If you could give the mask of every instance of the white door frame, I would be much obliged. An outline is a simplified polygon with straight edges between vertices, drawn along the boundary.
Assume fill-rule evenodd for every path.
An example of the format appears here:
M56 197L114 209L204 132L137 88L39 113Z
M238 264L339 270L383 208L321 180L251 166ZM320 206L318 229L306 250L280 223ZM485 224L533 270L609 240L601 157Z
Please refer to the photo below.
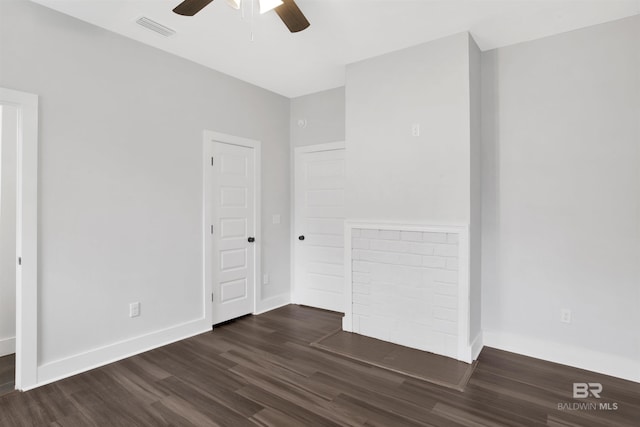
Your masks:
M16 360L15 387L19 390L26 390L35 386L37 383L38 301L37 295L38 287L37 231L38 215L37 207L38 141L38 95L26 93L0 87L0 104L17 107L18 115L17 160L16 225L16 254L20 262L16 261Z
M211 184L214 178L211 166L212 150L213 143L218 142L246 147L254 149L255 185L254 199L255 213L255 256L253 313L257 313L257 302L262 299L262 292L260 284L261 270L261 248L262 244L261 235L261 141L226 134L205 129L203 133L203 226L204 233L203 252L203 276L204 310L206 322L211 325L213 320L212 301L213 284L215 279L210 258L216 253L215 240L211 232L212 220L215 207L213 197L211 197Z
M291 227L290 232L291 236L290 249L291 254L290 259L291 264L290 269L291 285L291 301L295 304L299 303L296 280L296 239L297 219L295 207L296 205L296 161L298 154L305 153L319 152L346 149L346 145L345 141L337 141L335 142L323 143L305 146L295 147L292 162L291 175L291 219Z

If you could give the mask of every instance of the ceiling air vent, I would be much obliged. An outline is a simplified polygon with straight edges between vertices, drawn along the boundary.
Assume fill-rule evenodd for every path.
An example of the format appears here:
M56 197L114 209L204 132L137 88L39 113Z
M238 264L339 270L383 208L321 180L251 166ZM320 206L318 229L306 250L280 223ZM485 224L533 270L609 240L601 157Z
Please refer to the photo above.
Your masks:
M138 24L165 37L169 37L175 34L175 31L172 29L162 25L150 19L145 17L141 17L135 22Z

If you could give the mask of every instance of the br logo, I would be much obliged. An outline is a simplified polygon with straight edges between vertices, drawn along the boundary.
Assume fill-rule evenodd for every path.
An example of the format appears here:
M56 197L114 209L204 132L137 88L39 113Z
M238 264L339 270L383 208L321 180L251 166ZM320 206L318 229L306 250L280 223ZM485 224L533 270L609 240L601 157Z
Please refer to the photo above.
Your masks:
M587 398L591 396L596 398L600 398L600 394L603 390L603 386L599 383L573 383L573 399L582 398Z

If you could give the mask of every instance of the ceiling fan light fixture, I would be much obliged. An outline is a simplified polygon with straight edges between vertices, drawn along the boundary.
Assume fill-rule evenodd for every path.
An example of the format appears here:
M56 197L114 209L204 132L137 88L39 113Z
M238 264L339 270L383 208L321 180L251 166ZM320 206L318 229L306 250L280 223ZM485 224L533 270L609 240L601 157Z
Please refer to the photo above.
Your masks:
M263 14L283 4L283 0L259 0L260 10L260 14Z
M260 13L262 14L274 9L279 17L287 27L291 33L296 33L304 30L310 26L309 22L294 0L250 0L251 10L251 15L253 18L253 9L256 1L259 1ZM173 9L174 13L185 16L193 16L214 0L183 0L180 4ZM227 0L228 5L236 9L240 9L242 0Z
M241 1L242 0L226 0L228 5L233 8L237 10L240 9Z

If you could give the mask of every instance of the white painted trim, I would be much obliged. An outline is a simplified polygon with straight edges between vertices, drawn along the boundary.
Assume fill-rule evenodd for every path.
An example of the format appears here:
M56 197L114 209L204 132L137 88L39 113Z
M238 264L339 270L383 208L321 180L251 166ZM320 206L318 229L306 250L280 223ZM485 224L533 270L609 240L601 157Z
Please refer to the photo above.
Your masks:
M473 362L472 355L470 331L470 250L470 245L469 226L461 227L458 233L459 238L458 247L459 260L458 279L458 353L457 359L469 363Z
M343 319L343 330L353 332L352 287L352 255L351 238L353 229L399 230L405 231L433 232L458 234L459 238L458 246L459 250L458 293L458 346L457 359L471 364L473 358L473 351L470 338L470 278L469 273L470 263L469 224L448 224L444 225L430 224L401 223L382 220L362 220L350 219L345 221L345 315Z
M332 142L303 146L295 147L295 153L305 153L318 152L338 150L345 149L346 145L345 141L335 141L337 142Z
M255 228L254 232L256 244L255 245L254 290L253 311L254 315L258 310L258 302L262 300L262 279L261 269L262 260L261 255L262 241L261 224L262 220L261 199L262 194L261 141L230 135L208 130L204 130L203 135L203 180L203 235L211 237L208 231L213 210L212 202L208 196L207 185L207 179L211 173L210 168L206 167L208 163L211 143L218 142L252 148L254 152L254 185ZM203 288L205 305L209 305L208 311L205 307L206 318L211 325L212 321L211 293L212 289L212 272L206 261L208 253L213 253L213 243L211 238L204 238L203 249Z
M38 349L38 278L37 239L38 209L37 205L38 195L38 95L8 89L0 88L0 104L17 106L18 111L17 172L17 214L16 218L17 236L17 256L22 259L22 265L17 266L16 273L16 340L15 344L16 356L16 389L23 390L37 383Z
M472 342L470 348L471 346L471 359L475 361L479 358L478 357L482 350L484 346L483 341L483 335L482 331L480 331Z
M342 322L342 330L349 332L354 332L353 321L353 301L352 250L352 231L355 227L351 222L347 220L344 227L344 278L345 282L344 291L344 308L345 312Z
M209 183L213 181L213 171L210 165L210 159L213 155L213 145L210 141L205 130L203 137L203 161L202 165L203 169L202 196L202 228L203 232L202 239L202 264L203 284L203 312L207 323L211 326L213 322L212 291L213 293L212 264L208 260L208 255L213 253L213 240L210 235L209 229L212 223L213 203L213 198L208 196L209 191Z
M12 338L8 338L0 339L0 357L15 353L16 345L16 338L14 337L10 337Z
M287 305L291 304L290 293L285 293L276 296L270 297L259 302L257 311L253 314L259 315Z
M24 391L48 384L92 369L102 366L178 341L210 331L212 326L202 317L201 319L188 322L140 336L135 337L108 345L44 364L38 368L38 383L25 387Z
M516 353L548 361L616 377L640 383L640 361L615 355L555 342L547 341L516 334L494 331L483 331L483 337L485 346ZM583 380L576 377L576 381Z
M295 220L295 204L296 200L295 195L295 151L294 147L290 147L289 156L290 177L289 182L290 201L289 212L289 233L290 231L289 240L290 244L289 271L290 276L289 285L289 301L293 303L295 296L294 294L296 261L295 252L296 245L295 240L296 221Z
M291 167L290 177L291 183L290 187L291 201L291 224L290 231L291 235L290 244L290 277L291 275L290 301L295 304L299 304L300 301L297 295L296 288L297 267L296 262L296 239L297 235L296 230L298 229L296 209L296 174L297 162L299 154L339 150L344 150L346 147L346 141L336 141L334 142L315 144L306 146L294 147L292 159L290 163Z
M249 140L254 150L254 165L255 169L254 173L255 185L254 197L255 201L255 238L257 243L255 246L255 266L254 273L255 277L254 302L253 313L257 312L258 307L257 302L262 300L262 260L261 256L262 248L262 234L261 230L262 218L262 172L261 163L262 159L261 148L261 141Z
M390 230L412 231L427 232L454 233L458 234L464 231L468 231L468 224L463 223L457 224L437 224L431 223L427 224L413 223L404 223L395 221L383 220L357 219L348 219L345 224L349 223L352 228L362 228L367 229Z

